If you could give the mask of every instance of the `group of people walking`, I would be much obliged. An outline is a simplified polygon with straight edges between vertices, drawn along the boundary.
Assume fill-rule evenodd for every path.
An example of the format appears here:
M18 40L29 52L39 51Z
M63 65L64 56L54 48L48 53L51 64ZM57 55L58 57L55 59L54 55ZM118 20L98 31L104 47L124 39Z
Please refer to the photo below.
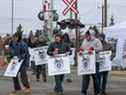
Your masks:
M83 95L88 95L88 90L90 79L91 76L93 79L94 91L94 95L107 95L106 91L107 79L108 75L108 71L103 72L99 72L99 64L100 64L97 57L100 51L110 50L111 49L111 45L106 42L105 39L105 35L101 34L98 35L100 36L96 36L95 34L90 33L90 31L87 31L84 36L83 38L84 38L80 47L80 48L87 49L91 47L95 50L96 54L96 73L94 74L83 75L82 78L81 92L80 94ZM21 91L22 89L19 82L19 78L20 78L23 85L23 88L24 92L29 93L31 93L31 87L29 81L28 82L27 70L29 66L29 62L30 56L28 48L29 47L33 48L41 46L47 46L47 44L45 43L41 44L37 43L40 41L36 39L32 42L28 44L22 40L22 35L18 34L20 33L15 33L13 37L13 39L9 45L10 50L10 54L11 58L17 56L19 60L18 59L19 63L22 59L23 60L22 64L18 73L16 77L13 78L14 87L14 91L9 95L16 95L16 92ZM66 37L70 38L68 36L67 34L63 34L67 36L64 36L60 34L56 34L54 38L54 41L50 43L49 47L48 45L47 54L50 56L54 56L54 57L58 54L62 54L66 53L69 55L73 54L72 53L71 48L71 43L67 40L64 38ZM65 76L65 74L61 74L63 75L55 75L55 84L54 91L56 95L63 95L64 91L64 87L63 84ZM33 71L35 72L36 76L36 80L39 81L40 79L40 74L42 73L44 82L47 82L46 69L46 65L39 65L37 66L33 65ZM33 60L32 64L35 64ZM19 75L20 73L20 77ZM78 52L79 54L79 51Z

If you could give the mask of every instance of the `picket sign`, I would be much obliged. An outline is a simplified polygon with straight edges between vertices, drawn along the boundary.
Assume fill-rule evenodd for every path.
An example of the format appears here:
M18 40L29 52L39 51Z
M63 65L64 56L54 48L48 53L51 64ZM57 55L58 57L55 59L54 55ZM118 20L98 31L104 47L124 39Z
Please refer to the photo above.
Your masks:
M79 55L78 53L78 75L82 75L95 74L96 72L96 59L95 52L94 50L92 54L90 54L87 52L88 53L83 53L83 55Z
M70 73L70 65L69 56L65 54L58 54L57 56L53 57L49 57L48 60L48 75L51 76L57 75L68 74Z
M111 71L112 63L110 59L112 52L110 51L104 51L99 53L99 56L101 59L100 63L99 61L100 65L100 70L98 71L102 72L107 71Z
M23 61L22 59L19 63L18 60L18 59L19 58L15 57L12 59L11 60L4 74L4 76L9 77L16 77L19 71Z
M47 50L48 46L42 46L44 47L33 48L29 48L30 56L30 62L33 61L35 61L35 64L38 65L46 64L49 58L49 56L47 54ZM69 61L70 65L74 65L75 49L76 48L71 48L72 52L72 55L69 56L69 60L70 62Z
M38 65L47 64L47 58L48 60L47 51L48 46L42 46L44 47L40 47L29 49L30 55L30 62L33 61L35 61L35 64Z

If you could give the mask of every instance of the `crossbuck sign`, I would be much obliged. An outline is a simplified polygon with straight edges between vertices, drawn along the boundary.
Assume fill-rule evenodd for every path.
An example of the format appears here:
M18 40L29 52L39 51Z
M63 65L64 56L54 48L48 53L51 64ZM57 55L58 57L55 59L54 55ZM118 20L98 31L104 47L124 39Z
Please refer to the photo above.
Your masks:
M65 15L70 11L74 12L75 14L79 14L79 12L76 7L77 0L63 0L64 2L67 6L63 12L64 16Z

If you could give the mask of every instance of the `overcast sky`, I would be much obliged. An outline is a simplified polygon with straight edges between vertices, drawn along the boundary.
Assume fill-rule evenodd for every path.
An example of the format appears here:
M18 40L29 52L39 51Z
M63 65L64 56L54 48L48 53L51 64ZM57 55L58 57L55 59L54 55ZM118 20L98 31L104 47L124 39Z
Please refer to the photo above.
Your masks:
M41 29L42 23L42 22L38 20L37 15L38 13L41 9L41 4L42 0L15 0L15 3L14 16L15 17L14 22L15 23L14 26L15 32L16 30L17 25L21 23L22 24L25 31L26 32L30 31L31 30ZM100 3L98 2L102 0L77 0L79 1L78 7L79 11L80 12L79 17L82 21L83 23L88 24L96 24L100 22L101 21L100 16L100 9L97 8L100 6ZM111 15L114 15L116 24L126 20L126 14L125 9L126 11L126 0L107 0L109 1L108 4L108 20L109 20ZM3 32L11 32L11 0L0 0L0 34ZM64 16L62 14L62 12L66 6L65 5L62 1L63 0L54 0L54 8L58 10L58 12L60 15L60 19L66 18L70 15Z

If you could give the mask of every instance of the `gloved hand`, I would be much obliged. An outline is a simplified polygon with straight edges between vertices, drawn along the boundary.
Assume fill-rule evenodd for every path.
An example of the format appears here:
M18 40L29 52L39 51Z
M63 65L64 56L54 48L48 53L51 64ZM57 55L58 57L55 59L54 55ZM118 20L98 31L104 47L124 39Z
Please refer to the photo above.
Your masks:
M92 48L91 46L88 50L88 54L92 55L94 50L93 46Z
M19 57L18 62L21 62L21 59Z
M94 49L94 47L91 47L88 49L93 51Z
M53 51L53 56L55 56L59 53L59 49L58 48L54 48L56 49Z
M16 61L13 61L13 64L16 64Z
M82 56L83 54L83 49L81 47L79 50L79 55Z

